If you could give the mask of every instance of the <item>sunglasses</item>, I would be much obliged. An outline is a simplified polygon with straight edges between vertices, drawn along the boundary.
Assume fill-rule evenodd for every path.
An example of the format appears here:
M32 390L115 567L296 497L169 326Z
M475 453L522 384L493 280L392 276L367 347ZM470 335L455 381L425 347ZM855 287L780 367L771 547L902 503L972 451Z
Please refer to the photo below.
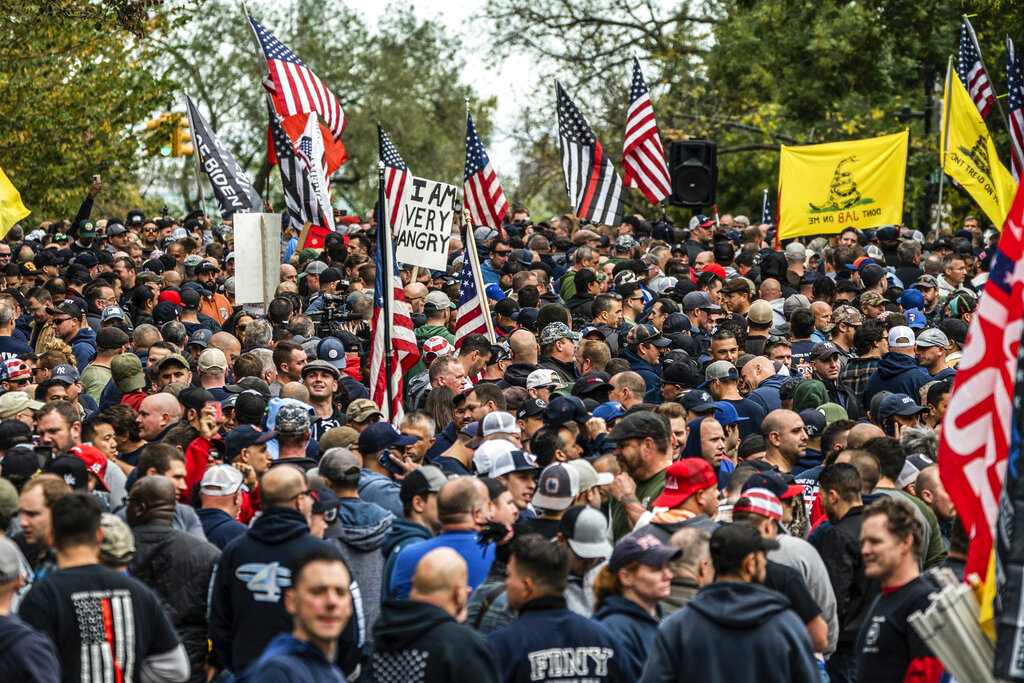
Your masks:
M66 318L53 319L52 324L55 325L59 325L73 319L70 317L64 317Z
M494 251L493 254L499 256L508 256L513 252L510 250L501 250L499 251Z

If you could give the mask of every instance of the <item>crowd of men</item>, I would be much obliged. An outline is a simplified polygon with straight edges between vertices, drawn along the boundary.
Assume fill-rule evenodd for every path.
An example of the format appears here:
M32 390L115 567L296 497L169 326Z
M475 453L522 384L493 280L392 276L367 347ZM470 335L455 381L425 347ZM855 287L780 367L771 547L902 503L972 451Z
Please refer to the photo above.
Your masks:
M377 223L341 215L323 250L298 248L299 227L285 220L280 286L261 314L236 304L232 226L195 212L180 220L133 212L93 220L94 184L75 219L13 227L0 245L0 586L0 680L47 681L813 681L939 681L943 666L906 621L936 587L928 569L963 575L967 539L934 465L942 418L995 240L970 216L952 237L890 226L777 243L772 228L737 216L694 216L685 228L628 215L620 226L584 225L569 215L536 222L518 205L501 228L476 227L466 245L453 236L447 272L399 266L421 356L404 378L404 417L390 425L368 392ZM478 252L496 338L457 330L460 275L467 248Z

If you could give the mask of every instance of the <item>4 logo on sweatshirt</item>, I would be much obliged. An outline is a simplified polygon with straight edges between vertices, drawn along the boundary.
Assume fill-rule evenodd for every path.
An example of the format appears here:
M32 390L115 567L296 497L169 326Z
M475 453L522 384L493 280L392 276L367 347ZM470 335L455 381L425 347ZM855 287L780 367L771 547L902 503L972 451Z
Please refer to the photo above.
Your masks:
M240 566L235 572L236 577L243 582L253 595L253 599L258 602L278 603L282 594L282 588L291 586L291 570L286 567L282 567L279 562L267 563L248 563Z

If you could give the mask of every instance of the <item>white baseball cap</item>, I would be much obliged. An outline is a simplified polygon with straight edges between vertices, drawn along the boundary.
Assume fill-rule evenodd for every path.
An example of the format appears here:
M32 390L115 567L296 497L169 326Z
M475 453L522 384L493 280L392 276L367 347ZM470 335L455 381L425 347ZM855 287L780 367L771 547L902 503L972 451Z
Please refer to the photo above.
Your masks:
M232 495L238 491L244 481L243 474L230 465L219 465L208 469L202 478L200 492L205 495L218 496Z
M916 346L916 339L913 330L907 326L894 326L888 333L887 341L890 348L907 348Z
M474 468L479 476L490 476L492 465L499 456L507 455L518 448L512 442L502 439L498 439L485 442L475 450L473 458Z
M552 370L542 368L531 372L528 376L526 384L527 389L550 386L557 386L559 381L556 373Z

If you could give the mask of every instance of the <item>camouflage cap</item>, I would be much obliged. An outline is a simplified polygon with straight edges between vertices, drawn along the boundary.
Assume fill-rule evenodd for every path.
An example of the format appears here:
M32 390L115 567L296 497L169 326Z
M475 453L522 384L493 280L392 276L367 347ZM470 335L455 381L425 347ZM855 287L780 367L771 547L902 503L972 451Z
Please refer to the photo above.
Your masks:
M577 343L581 338L579 334L571 331L565 323L557 322L552 322L545 326L541 332L539 341L542 346L553 343L563 338L567 338Z
M876 291L871 291L861 294L860 299L861 305L879 306L883 306L887 303L886 299L882 295L882 294Z
M829 323L822 328L824 332L830 332L837 324L844 324L856 326L863 324L863 316L854 306L847 304L843 304L835 308L831 315Z
M137 273L136 278L137 284L144 284L152 282L161 283L163 282L163 275L148 270L144 270Z
M287 435L292 435L305 433L310 429L311 421L309 410L300 405L293 403L289 403L280 407L276 415L275 430L279 433Z

